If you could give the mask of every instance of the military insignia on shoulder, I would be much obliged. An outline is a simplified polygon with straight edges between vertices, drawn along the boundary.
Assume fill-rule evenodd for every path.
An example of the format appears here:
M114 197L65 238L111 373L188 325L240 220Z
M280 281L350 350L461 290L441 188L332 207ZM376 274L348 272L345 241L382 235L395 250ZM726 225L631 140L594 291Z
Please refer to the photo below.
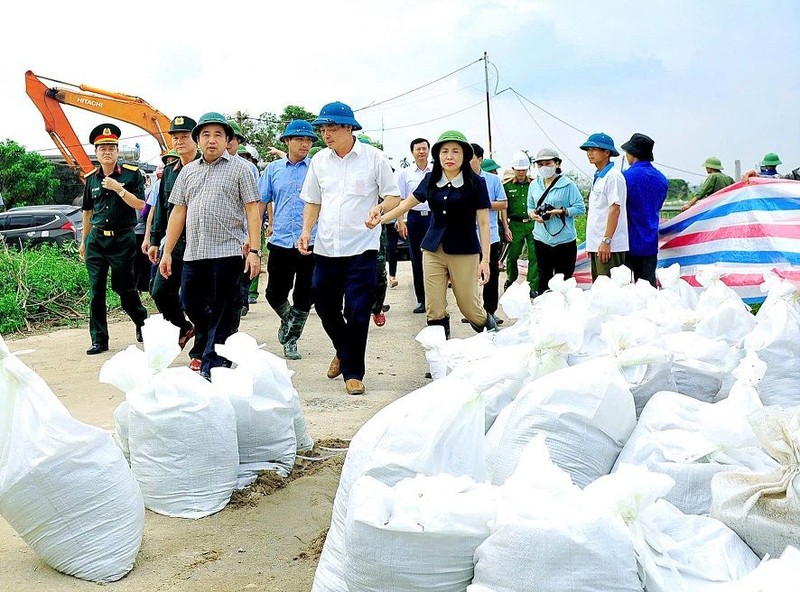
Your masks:
M134 171L138 171L139 169L139 167L135 165L129 164L125 163L127 164L123 164L122 167L128 170Z

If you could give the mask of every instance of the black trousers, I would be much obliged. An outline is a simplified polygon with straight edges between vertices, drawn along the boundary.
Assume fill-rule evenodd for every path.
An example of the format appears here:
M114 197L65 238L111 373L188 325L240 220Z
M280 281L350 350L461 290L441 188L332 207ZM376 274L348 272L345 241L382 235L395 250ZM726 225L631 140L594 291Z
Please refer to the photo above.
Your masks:
M286 248L270 244L267 265L268 279L265 294L266 300L272 308L276 309L288 300L289 295L292 291L293 307L304 312L310 311L312 300L312 293L311 289L314 266L314 255L302 255L297 248Z
M534 239L534 245L536 257L538 264L538 291L540 294L547 290L549 282L555 274L562 273L565 279L571 278L574 273L577 254L577 243L572 241L553 246L548 245L541 241Z
M499 266L501 247L501 241L490 244L490 257L489 261L490 273L489 281L483 287L483 296L484 310L489 314L493 315L497 312L499 297Z
M630 268L633 273L634 280L644 279L650 283L653 287L657 287L656 281L657 255L645 256L632 255L627 252L625 259L626 266Z
M413 281L415 294L418 304L425 304L425 295L422 256L421 243L429 227L430 215L424 216L419 212L411 209L407 214L408 246L410 259L412 267Z

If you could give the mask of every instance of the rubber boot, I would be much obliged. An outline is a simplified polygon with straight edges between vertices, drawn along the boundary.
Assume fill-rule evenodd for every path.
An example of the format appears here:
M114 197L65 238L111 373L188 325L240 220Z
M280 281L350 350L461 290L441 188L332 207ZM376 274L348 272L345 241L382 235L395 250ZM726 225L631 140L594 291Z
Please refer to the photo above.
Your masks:
M279 305L275 310L281 320L280 326L278 330L278 340L281 345L285 344L288 331L288 323L291 307L288 301L286 301Z
M487 318L483 326L479 326L474 324L470 322L470 326L478 333L482 333L484 329L489 332L497 332L499 329L496 320L492 314L487 314Z
M442 326L444 329L446 339L450 339L450 319L449 315L439 319L427 320L427 326Z
M284 355L286 359L295 360L303 358L297 349L297 342L301 335L309 315L309 311L302 311L292 307L289 316L288 324L289 328L286 340L284 344Z

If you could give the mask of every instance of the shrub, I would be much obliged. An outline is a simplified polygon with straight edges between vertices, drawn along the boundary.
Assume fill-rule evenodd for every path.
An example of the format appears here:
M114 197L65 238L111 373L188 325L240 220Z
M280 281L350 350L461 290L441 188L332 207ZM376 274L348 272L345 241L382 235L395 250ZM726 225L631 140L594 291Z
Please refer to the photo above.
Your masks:
M87 271L74 246L66 249L46 245L39 248L14 251L0 246L0 277L5 278L0 287L0 334L32 329L38 326L69 325L85 321L88 317L88 305L89 283ZM119 307L119 297L109 289L107 299L110 308Z

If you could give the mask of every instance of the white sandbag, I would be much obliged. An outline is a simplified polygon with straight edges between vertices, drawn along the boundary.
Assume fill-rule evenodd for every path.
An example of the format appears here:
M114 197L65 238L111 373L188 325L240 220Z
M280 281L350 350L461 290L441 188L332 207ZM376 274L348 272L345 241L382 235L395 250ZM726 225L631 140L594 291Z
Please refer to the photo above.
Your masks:
M114 411L115 430L112 434L112 438L122 452L128 465L130 465L129 436L129 405L127 401L123 401Z
M673 353L673 375L677 392L705 402L711 402L717 398L722 388L723 380L737 365L744 353L741 349L733 347L721 340L709 339L690 330L662 335L665 348Z
M0 337L0 514L44 562L60 572L94 582L118 581L132 569L142 541L144 510L141 492L120 450L106 431L75 420L44 381L10 352Z
M614 365L602 360L594 360L581 365L567 368L544 376L526 385L513 403L502 412L486 438L497 446L487 450L487 467L492 484L501 485L513 473L524 448L536 434L545 434L553 462L568 473L576 484L582 487L610 471L622 447L636 424L634 401L623 377ZM491 433L496 430L503 430L499 437Z
M435 381L387 405L364 424L351 441L335 497L330 527L316 571L312 591L317 592L348 592L344 579L345 527L351 487L360 476L369 475L390 486L405 478L418 474L435 475L446 473L456 476L465 475L481 483L486 477L483 446L485 414L482 398L469 383L449 376L444 379Z
M573 484L569 476L550 461L544 435L539 434L523 450L516 470L499 489L496 518L490 524L492 534L477 549L475 555L475 575L469 591L516 592L551 592L596 591L601 581L605 590L641 592L633 548L623 523L608 511L587 505L583 492Z
M656 268L656 277L662 289L659 291L661 296L668 297L674 297L673 303L677 304L679 308L694 310L697 306L699 290L693 287L680 277L680 265L676 263L666 268L662 267Z
M600 478L583 490L588 504L607 508L621 518L629 528L645 592L709 591L722 583L736 581L754 569L760 560L735 533L719 521L705 516L685 515L662 498L672 485L671 479L667 476L649 472L642 468L625 465L616 473Z
M800 546L800 413L796 410L790 412L778 407L768 407L750 414L750 422L764 450L781 465L771 472L734 472L715 475L711 482L712 498L711 516L719 519L731 528L761 557L768 555L778 557L788 545Z
M704 403L681 394L667 391L657 393L646 406L637 425L617 459L614 470L625 464L635 465L670 476L676 485L663 497L686 514L708 514L711 503L711 478L719 472L747 470L766 471L776 467L775 461L762 451L747 419L747 415L762 407L754 386L763 372L763 364L754 364L752 358L745 358L735 372L739 380L732 390L729 398L718 403Z
M744 340L744 346L747 350L755 352L767 365L767 371L759 386L759 393L765 405L800 406L800 327L800 289L790 282L772 280L767 284L769 292L766 300L756 315L756 325Z
M446 360L439 351L439 348L448 340L442 326L429 326L424 328L416 335L415 340L421 344L425 350L425 354L429 367L429 371L433 380L444 378L447 374L449 370Z
M351 490L346 530L345 578L349 592L383 592L391 581L391 592L414 592L427 590L462 592L473 579L473 556L476 549L489 535L488 521L493 517L497 488L484 484L477 484L468 477L458 477L443 474L435 476L419 476L402 480L392 487L370 476L361 476Z
M293 410L293 419L298 452L312 450L314 442L308 431L298 392L293 386L292 379L294 372L289 369L285 360L259 347L255 339L245 333L239 332L229 337L224 345L218 345L217 350L221 349L225 352L224 356L236 364L249 369L253 377L253 393L260 398L283 402L288 401Z
M239 462L235 412L229 400L216 392L210 383L186 367L166 368L181 349L172 346L177 342L177 328L157 316L148 318L143 329L145 353L133 345L104 362L100 372L100 381L124 390L129 407L129 443L131 469L140 486L146 507L155 512L175 517L200 518L221 510L228 502L235 486Z
M715 588L715 592L785 592L796 582L800 581L800 549L789 546L779 558L773 558L765 560L754 570L739 581Z
M720 339L733 346L740 346L743 338L752 330L756 323L754 316L750 313L750 309L733 290L722 281L724 270L711 266L704 266L697 274L697 280L705 289L701 292L695 311L699 319L695 328L696 334L712 339Z

